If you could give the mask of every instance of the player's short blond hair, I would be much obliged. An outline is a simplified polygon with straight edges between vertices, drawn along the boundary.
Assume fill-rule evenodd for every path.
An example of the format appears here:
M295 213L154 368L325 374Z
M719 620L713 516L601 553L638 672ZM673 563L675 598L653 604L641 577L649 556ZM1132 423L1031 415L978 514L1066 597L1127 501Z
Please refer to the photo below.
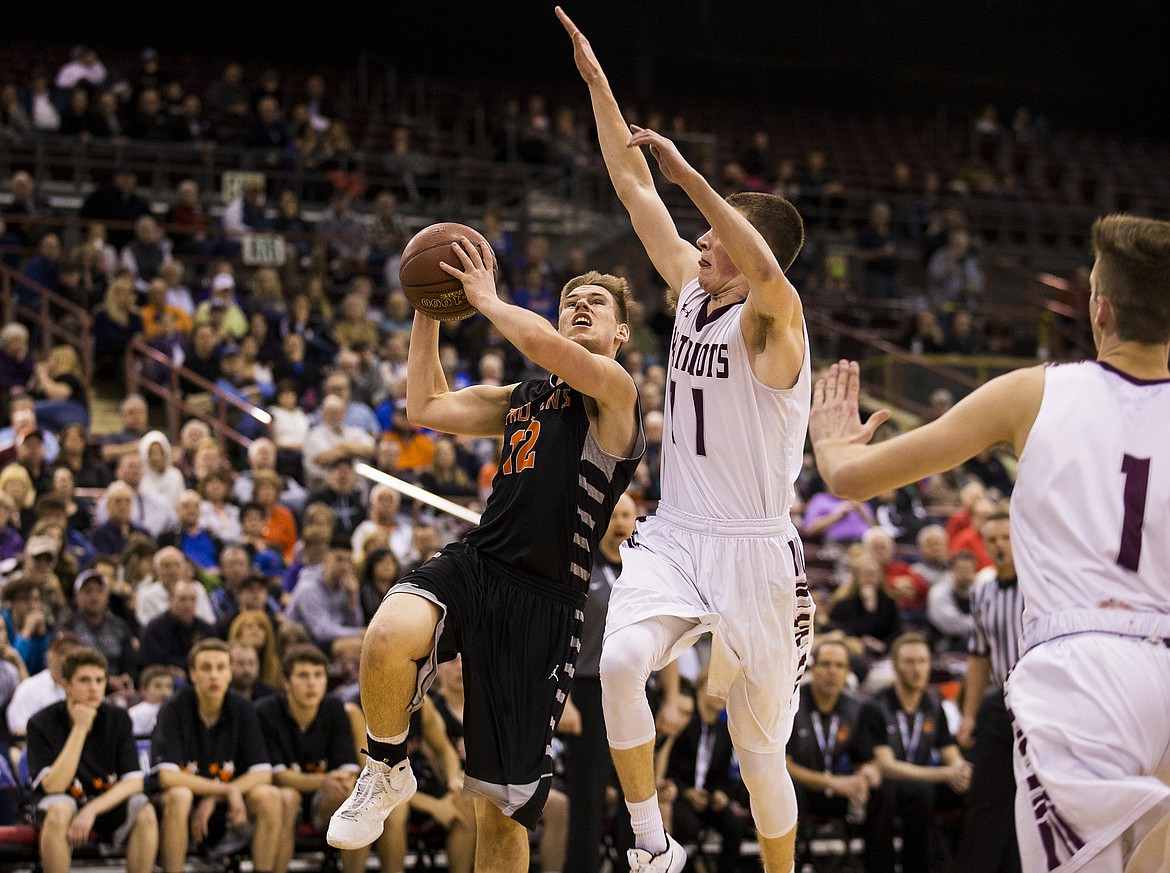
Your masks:
M1117 214L1096 219L1092 229L1092 243L1097 259L1097 287L1099 295L1109 300L1115 311L1118 336L1120 340L1148 344L1161 344L1170 340L1170 222Z
M603 274L596 271L591 271L567 281L559 297L562 305L566 296L577 288L588 285L593 285L603 288L609 292L613 298L616 306L619 324L628 323L628 314L631 292L627 281L623 278L608 274Z

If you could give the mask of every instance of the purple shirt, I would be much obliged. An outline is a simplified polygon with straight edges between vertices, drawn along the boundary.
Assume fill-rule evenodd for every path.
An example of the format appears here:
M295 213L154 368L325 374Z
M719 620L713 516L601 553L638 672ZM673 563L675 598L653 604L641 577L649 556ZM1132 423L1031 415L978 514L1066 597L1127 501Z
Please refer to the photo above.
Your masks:
M852 510L836 522L824 530L826 540L837 542L850 542L859 540L863 534L871 525L868 506L862 504L862 511ZM815 494L809 501L805 509L804 523L806 528L819 519L833 513L845 501L828 492Z

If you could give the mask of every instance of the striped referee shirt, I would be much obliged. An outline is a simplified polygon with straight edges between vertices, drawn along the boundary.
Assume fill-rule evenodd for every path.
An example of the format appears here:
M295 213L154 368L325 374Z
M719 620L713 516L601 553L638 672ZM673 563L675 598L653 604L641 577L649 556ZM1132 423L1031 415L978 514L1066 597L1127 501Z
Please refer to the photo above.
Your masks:
M969 643L970 654L988 657L991 663L990 681L997 687L1003 688L1007 675L1019 658L1019 642L1022 632L1023 602L1016 579L1011 579L1005 584L993 576L973 587L970 599L974 628Z

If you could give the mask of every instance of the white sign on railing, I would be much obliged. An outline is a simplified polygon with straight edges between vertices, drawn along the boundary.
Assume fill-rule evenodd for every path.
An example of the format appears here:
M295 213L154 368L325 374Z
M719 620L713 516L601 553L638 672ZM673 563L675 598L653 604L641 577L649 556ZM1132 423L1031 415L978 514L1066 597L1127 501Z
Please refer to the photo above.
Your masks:
M279 267L285 265L286 255L286 247L283 237L273 234L248 234L243 238L241 255L243 263L248 266L271 267Z
M241 197L247 184L253 182L263 185L267 184L265 174L254 171L223 171L221 178L221 198L224 203L229 203Z

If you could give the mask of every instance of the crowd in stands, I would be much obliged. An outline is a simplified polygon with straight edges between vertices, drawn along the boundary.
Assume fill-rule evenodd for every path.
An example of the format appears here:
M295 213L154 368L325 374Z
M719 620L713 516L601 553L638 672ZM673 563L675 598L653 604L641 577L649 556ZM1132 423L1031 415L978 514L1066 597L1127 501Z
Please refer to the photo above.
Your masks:
M140 73L119 77L83 48L53 77L34 72L27 91L0 92L0 136L25 136L36 130L200 143L235 142L264 149L311 148L337 173L323 218L310 226L294 193L251 183L215 213L192 179L181 182L167 215L156 215L125 168L87 195L77 224L64 229L26 172L13 173L0 219L0 258L24 275L16 298L34 306L45 287L94 313L95 386L121 385L126 344L138 336L182 368L187 400L206 399L210 386L242 402L230 423L248 445L220 441L197 416L184 421L173 444L142 395L123 396L117 430L91 433L90 391L75 347L58 344L43 360L33 351L39 325L13 321L0 328L0 591L6 635L0 655L0 701L13 760L25 749L40 811L45 868L65 869L81 825L126 850L128 869L180 870L189 847L226 855L250 846L256 870L288 869L295 814L319 828L350 790L365 732L354 684L364 628L391 584L465 528L359 473L362 462L475 508L489 495L501 446L493 439L453 438L412 427L403 400L412 309L397 284L397 257L408 235L396 203L420 191L367 191L345 170L345 135L323 79L308 79L303 97L290 100L273 72L250 88L234 63L201 99L161 70L157 53L144 52ZM995 454L864 504L841 500L823 490L810 454L798 490L797 521L810 547L810 576L817 598L817 653L789 752L809 811L862 824L870 871L892 871L895 820L901 821L903 852L925 851L914 842L941 809L960 809L969 771L956 740L959 724L950 683L961 677L971 629L970 592L997 572L981 533L1011 497L1011 472ZM886 301L904 296L901 247L915 245L929 283L903 342L912 353L982 351L975 311L984 280L961 215L910 184L908 166L899 165L888 199L876 202L856 244L864 296ZM690 723L664 725L660 792L669 829L687 843L721 835L720 871L735 871L752 823L718 702L706 695L702 647L682 665L694 704ZM475 820L461 786L462 678L453 662L412 724L411 754L423 789L375 846L384 870L401 870L408 830L446 848L450 870L470 870ZM645 506L657 500L670 319L652 278L630 276L638 295L623 361L638 383L649 445L630 494ZM555 320L563 281L589 268L581 248L556 259L544 236L515 239L489 206L480 225L501 265L501 286L513 301ZM440 352L449 385L504 384L535 374L489 324L480 316L444 325ZM738 162L723 169L728 185L782 192L814 215L842 189L815 152L803 172L770 158L767 136L757 135ZM571 115L533 106L522 141L526 161L584 161L589 149ZM540 828L540 870L596 870L596 860L565 855L575 811L566 798L576 773L564 766ZM294 256L281 268L243 269L238 258L241 238L258 230L285 234ZM911 749L887 739L898 705L910 701L932 726ZM834 713L851 686L839 755L810 744L822 725L808 707ZM394 150L406 180L426 173L399 137ZM152 739L149 766L139 764L135 738ZM570 705L562 727L568 738L581 729Z

